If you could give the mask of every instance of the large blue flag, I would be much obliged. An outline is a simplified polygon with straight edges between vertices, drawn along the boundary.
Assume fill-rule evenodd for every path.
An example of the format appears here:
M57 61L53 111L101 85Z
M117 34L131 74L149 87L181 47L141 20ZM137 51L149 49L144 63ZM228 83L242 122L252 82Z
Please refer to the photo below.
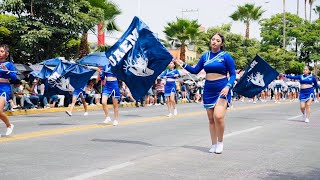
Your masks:
M34 71L30 73L33 77L43 79L43 80L46 79L52 74L53 70L48 67L49 66L43 65L42 69L40 70L42 71Z
M116 75L118 79L123 80L129 88L133 96L136 100L145 95L150 87L154 84L157 77L167 66L173 58L166 48L163 46L159 40L153 33L145 23L141 21L138 17L134 17L133 21L129 27L122 36L111 48L106 51L106 55L111 65L111 71Z
M56 93L62 94L74 91L76 89L80 89L84 87L95 72L94 70L91 70L81 65L74 63L63 62L61 61L55 68L52 73L47 79L46 84L46 96L49 96L53 94L58 94Z
M243 96L251 98L255 96L260 93L263 89L267 88L270 83L280 74L258 55L257 54L255 58L254 58L246 69L243 75L238 82L234 88L234 91Z

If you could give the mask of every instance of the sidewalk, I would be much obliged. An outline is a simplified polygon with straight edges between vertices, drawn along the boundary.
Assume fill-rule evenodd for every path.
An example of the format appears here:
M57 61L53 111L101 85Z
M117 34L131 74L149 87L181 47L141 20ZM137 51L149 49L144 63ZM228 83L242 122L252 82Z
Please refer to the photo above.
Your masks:
M35 114L48 113L60 112L64 112L67 110L69 110L69 107L57 107L59 108L37 109L18 110L17 110L13 112L9 111L5 111L8 116L27 115ZM132 103L120 104L119 103L119 108L122 108L135 107L135 103L133 101ZM102 110L102 105L98 105L92 106L88 105L88 110ZM82 105L80 106L75 106L73 111L84 110L83 106ZM189 102L186 100L178 100L178 104L185 103ZM108 108L113 108L112 104L108 104Z

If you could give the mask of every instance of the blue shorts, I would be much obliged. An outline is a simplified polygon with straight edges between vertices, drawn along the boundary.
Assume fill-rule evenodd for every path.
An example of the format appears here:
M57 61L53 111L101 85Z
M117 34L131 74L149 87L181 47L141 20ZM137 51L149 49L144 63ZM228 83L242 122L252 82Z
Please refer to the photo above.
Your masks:
M106 81L106 83L103 90L102 95L102 96L106 96L110 97L112 96L117 99L119 100L120 98L120 91L119 87L118 82L117 80L113 81Z
M228 79L226 78L222 78L224 79L214 80L213 81L207 80L205 82L203 96L203 102L204 108L208 109L210 108L214 108L219 98L224 99L226 99L228 104L227 106L229 106L229 104L231 101L231 90L229 90L229 92L227 95L227 97L223 96L220 96L220 93L223 88L225 88L228 82Z
M5 97L6 101L9 101L11 97L11 88L10 83L0 82L0 96Z
M86 94L84 90L80 89L75 89L73 92L73 96L78 97L80 96L81 93L84 99L85 98L87 94Z
M165 85L165 89L164 94L166 96L171 96L171 94L176 92L176 85L175 81L167 81Z
M301 89L300 92L299 98L300 102L306 102L311 98L315 99L314 98L316 97L315 94L314 88L309 88L305 89Z

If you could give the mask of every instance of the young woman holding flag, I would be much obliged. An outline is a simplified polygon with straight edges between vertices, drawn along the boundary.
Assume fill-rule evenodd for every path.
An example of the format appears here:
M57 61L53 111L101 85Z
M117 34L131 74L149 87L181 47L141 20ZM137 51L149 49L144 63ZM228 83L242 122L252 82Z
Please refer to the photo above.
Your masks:
M195 67L191 67L180 60L176 60L175 62L180 65L188 71L193 74L198 74L203 68L206 73L206 78L204 88L203 96L203 100L204 108L206 108L207 114L209 121L209 126L212 144L209 152L218 154L222 153L223 149L224 121L227 108L231 100L231 95L230 90L233 86L236 76L235 64L233 59L228 53L223 50L225 40L223 34L217 33L213 34L210 40L211 51L207 52L203 54ZM226 77L229 73L229 79Z
M13 80L14 81L17 79L14 64L5 60L8 57L9 53L9 47L6 45L0 45L0 119L5 123L7 128L5 136L6 135L7 136L11 134L15 125L11 124L9 120L7 115L5 114L4 109L5 104L10 100L11 94L11 88L9 80Z

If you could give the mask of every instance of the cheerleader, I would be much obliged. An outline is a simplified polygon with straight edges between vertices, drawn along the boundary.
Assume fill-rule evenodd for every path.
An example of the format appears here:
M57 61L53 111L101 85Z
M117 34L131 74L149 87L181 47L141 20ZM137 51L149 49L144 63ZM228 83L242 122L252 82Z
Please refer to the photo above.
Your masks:
M164 79L166 79L165 90L164 95L166 98L166 102L169 114L166 116L171 117L172 115L171 111L173 111L173 115L175 116L177 115L177 111L175 98L176 88L176 79L180 77L182 77L181 76L178 70L177 70L173 61L171 61L169 65L169 69L168 69L161 73L160 77Z
M317 88L318 87L317 80L314 76L310 74L310 70L308 66L305 66L303 70L303 74L301 75L292 76L290 75L285 75L286 78L298 80L300 81L300 92L299 96L300 104L300 109L303 115L304 119L305 122L308 123L310 118L312 100L316 98L315 93L315 88Z
M5 114L4 109L5 104L10 100L11 96L11 88L9 80L11 80L15 81L17 78L14 65L10 62L6 61L7 56L8 58L9 52L9 48L7 45L1 44L3 45L0 45L0 92L0 117L1 119L5 124L7 128L5 135L8 136L12 133L14 126L14 125L10 123L10 122L7 115Z

